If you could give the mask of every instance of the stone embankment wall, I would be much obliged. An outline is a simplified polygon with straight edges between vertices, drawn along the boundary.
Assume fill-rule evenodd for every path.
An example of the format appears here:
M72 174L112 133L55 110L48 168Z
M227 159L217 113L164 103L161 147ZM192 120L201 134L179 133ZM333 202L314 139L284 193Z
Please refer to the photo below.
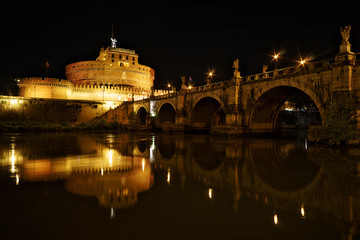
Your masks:
M115 108L108 111L98 118L104 119L107 122L114 122L116 121L123 125L129 125L134 122L135 116L133 112L133 105L135 105L131 102L124 102L119 106Z
M116 107L116 105L110 105L105 102L87 101L66 100L50 99L40 99L6 96L0 96L0 121L26 121L41 122L64 123L85 123L97 117L102 115L110 109Z

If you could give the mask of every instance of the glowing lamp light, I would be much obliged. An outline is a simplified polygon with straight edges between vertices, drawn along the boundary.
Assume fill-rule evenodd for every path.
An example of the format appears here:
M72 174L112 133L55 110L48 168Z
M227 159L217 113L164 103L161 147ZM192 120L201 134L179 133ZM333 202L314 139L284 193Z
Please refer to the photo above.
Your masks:
M192 86L190 84L188 88L190 91L192 88Z
M167 173L167 183L170 184L171 176L170 172L170 168L168 168Z
M275 213L273 218L275 226L276 225L278 224L278 215Z
M306 213L305 212L304 204L302 204L300 209L301 217L304 218L305 218Z
M306 62L306 60L305 59L301 59L300 61L300 65L304 65Z
M276 54L273 56L275 60L277 60L279 56L279 54Z
M213 190L214 189L210 188L209 187L208 194L209 199L212 199L213 195Z

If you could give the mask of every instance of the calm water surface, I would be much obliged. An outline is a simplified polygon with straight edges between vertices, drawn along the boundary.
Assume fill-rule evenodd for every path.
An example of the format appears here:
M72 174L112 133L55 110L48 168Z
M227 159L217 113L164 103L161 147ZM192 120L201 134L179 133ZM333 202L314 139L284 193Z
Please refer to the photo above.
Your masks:
M360 149L339 150L309 147L304 139L287 140L226 138L203 135L189 135L106 133L87 134L61 133L31 134L0 134L0 239L166 239L359 239L360 210L359 169Z

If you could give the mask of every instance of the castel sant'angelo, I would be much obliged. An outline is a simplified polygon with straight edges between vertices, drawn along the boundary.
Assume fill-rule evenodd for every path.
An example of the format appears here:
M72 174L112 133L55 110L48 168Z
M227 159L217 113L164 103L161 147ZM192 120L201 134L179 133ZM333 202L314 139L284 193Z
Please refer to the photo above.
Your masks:
M147 66L138 63L139 56L133 50L125 49L116 47L116 40L111 38L112 42L111 47L101 48L99 55L96 60L90 61L83 61L70 64L66 66L65 71L66 79L34 77L22 78L18 80L19 91L19 95L23 97L30 98L64 99L73 100L108 101L120 102L143 99L150 97L154 81L154 70ZM158 90L153 92L154 95L159 95L167 93L167 91Z

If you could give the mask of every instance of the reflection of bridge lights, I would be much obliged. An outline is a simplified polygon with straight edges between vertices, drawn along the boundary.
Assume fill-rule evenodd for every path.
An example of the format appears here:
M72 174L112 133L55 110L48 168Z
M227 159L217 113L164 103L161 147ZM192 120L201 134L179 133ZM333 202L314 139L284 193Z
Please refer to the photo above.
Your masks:
M145 159L143 157L142 162L142 170L144 173L145 167Z
M213 196L213 189L211 188L209 188L208 192L208 196L211 200Z
M170 184L171 176L171 172L170 168L168 168L167 173L167 183Z
M111 148L109 151L109 155L108 153L109 157L109 166L112 167L113 157L113 151Z
M12 149L11 152L11 173L15 173L16 172L15 163L15 158L16 160L15 155L15 149Z
M305 213L304 204L302 204L300 210L300 211L302 218L305 218Z
M111 207L110 216L111 219L115 217L115 212L113 207Z
M150 163L153 163L155 160L155 136L154 134L151 138L150 151Z
M278 224L278 215L275 213L273 218L275 226L276 225Z
M16 174L16 185L19 185L20 177L20 175L18 174Z

